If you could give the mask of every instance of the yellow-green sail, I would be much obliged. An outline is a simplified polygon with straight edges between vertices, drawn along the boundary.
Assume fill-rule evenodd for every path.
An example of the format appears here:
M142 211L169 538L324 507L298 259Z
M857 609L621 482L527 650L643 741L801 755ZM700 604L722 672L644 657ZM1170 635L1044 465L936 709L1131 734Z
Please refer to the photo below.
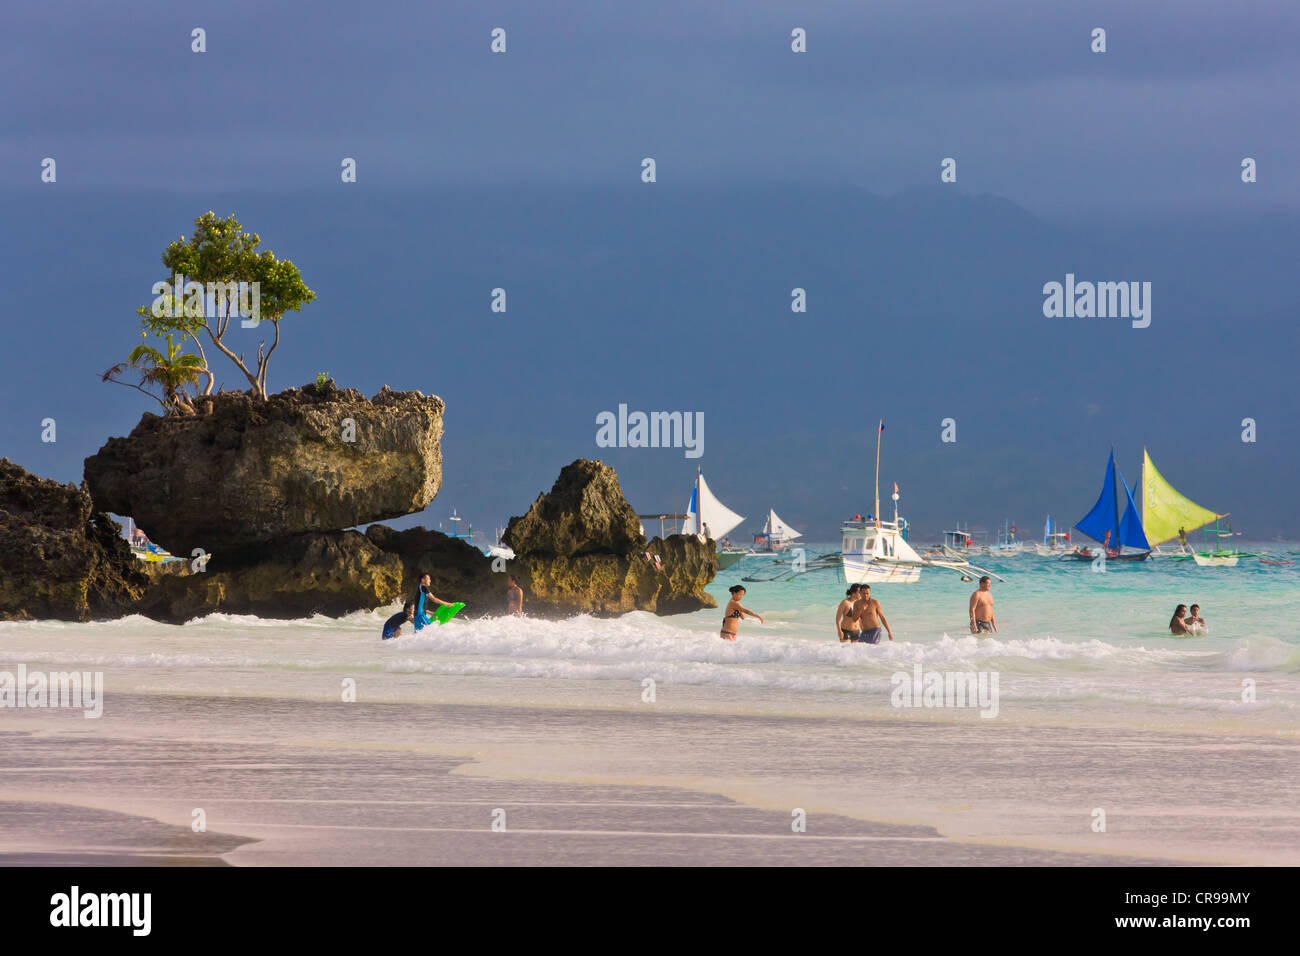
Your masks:
M1143 486L1142 490L1143 512L1142 523L1147 539L1152 546L1177 537L1180 529L1190 532L1224 516L1196 504L1173 488L1156 469L1149 454L1144 450Z

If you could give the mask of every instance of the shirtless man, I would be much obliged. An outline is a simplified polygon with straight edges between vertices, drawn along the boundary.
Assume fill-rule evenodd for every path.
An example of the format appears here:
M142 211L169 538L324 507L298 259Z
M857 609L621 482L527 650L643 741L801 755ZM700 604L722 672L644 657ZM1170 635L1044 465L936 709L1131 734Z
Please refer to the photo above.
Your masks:
M1208 628L1204 620L1199 614L1200 606L1196 604L1193 604L1184 620L1187 631L1194 634L1204 633Z
M858 598L854 606L854 615L856 626L861 632L857 641L874 644L880 641L882 626L888 634L890 642L894 640L892 632L879 602L870 596L870 585L860 585Z
M970 620L970 633L997 633L994 611L994 599L990 589L991 581L989 576L980 577L978 590L972 593L969 606Z
M523 617L523 603L524 597L522 589L514 575L508 575L507 582L507 614L518 617Z
M836 634L840 642L854 642L859 638L860 632L857 627L853 609L860 589L860 584L853 584L849 588L844 599L840 603L837 609L835 623Z

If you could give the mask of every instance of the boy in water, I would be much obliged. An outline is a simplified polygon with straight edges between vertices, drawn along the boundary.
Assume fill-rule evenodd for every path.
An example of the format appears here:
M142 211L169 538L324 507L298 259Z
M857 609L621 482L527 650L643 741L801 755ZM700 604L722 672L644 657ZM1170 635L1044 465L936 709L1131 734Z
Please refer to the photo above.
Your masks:
M411 602L407 602L404 606L403 611L389 618L384 625L381 637L385 640L400 636L402 625L413 620L416 606Z
M446 605L452 603L442 600L431 592L431 576L427 571L420 575L420 584L415 599L411 602L414 606L414 627L417 632L430 623L427 616L428 612L425 608L431 608L433 604Z

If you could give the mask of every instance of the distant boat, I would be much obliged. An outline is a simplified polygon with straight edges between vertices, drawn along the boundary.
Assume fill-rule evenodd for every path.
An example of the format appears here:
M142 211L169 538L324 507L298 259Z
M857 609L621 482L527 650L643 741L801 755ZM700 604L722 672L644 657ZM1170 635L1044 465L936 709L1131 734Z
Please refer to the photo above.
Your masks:
M1077 530L1101 544L1107 561L1140 561L1149 558L1151 551L1132 494L1126 481L1115 466L1113 449L1108 459L1101 493L1091 511L1074 525ZM1092 561L1098 556L1088 548L1084 547L1076 549L1061 559ZM1127 504L1120 519L1118 488L1122 485Z
M943 538L942 547L943 552L952 555L963 555L968 554L970 549L974 547L973 538L968 526L964 530L959 522L953 530L942 531Z
M1143 527L1148 538L1157 546L1175 538L1179 541L1179 551L1168 556L1193 559L1200 566L1236 566L1240 558L1257 555L1223 547L1223 539L1233 536L1230 526L1225 530L1219 525L1229 514L1215 512L1196 504L1173 488L1155 467L1149 454L1144 447L1143 482ZM1187 540L1187 533L1208 526L1212 521L1215 526L1214 531L1206 531L1206 536L1214 535L1213 546L1201 551L1193 550Z
M1043 541L1035 544L1035 552L1041 556L1058 556L1069 548L1070 533L1055 530L1050 514L1045 521Z
M997 543L988 546L989 552L1000 553L1016 553L1023 550L1022 544L1015 539L1019 529L1005 520L1003 527L999 529Z
M697 479L693 489L686 516L680 533L700 535L715 542L715 546L724 541L729 533L745 519L726 507L713 495L702 475L702 470L697 468ZM729 567L751 552L745 549L723 546L716 551L719 571Z
M842 566L846 584L909 583L918 581L923 567L936 567L955 571L967 578L976 572L1003 579L958 557L940 559L924 557L915 551L907 541L907 522L898 515L899 490L895 483L893 497L894 517L892 521L884 521L879 516L879 463L883 424L882 420L877 433L875 500L875 514L863 519L860 515L842 525Z
M754 536L753 551L760 553L776 552L783 549L803 535L785 524L773 510L769 510L769 514L762 531Z

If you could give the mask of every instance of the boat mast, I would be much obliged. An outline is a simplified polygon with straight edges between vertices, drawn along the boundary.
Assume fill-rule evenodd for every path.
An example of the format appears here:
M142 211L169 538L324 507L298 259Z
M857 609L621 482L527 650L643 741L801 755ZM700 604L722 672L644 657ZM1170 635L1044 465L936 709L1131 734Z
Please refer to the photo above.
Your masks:
M875 500L874 515L877 528L881 524L879 516L880 507L879 504L879 472L880 450L881 441L883 433L883 419L881 419L878 426L876 463L875 478Z

